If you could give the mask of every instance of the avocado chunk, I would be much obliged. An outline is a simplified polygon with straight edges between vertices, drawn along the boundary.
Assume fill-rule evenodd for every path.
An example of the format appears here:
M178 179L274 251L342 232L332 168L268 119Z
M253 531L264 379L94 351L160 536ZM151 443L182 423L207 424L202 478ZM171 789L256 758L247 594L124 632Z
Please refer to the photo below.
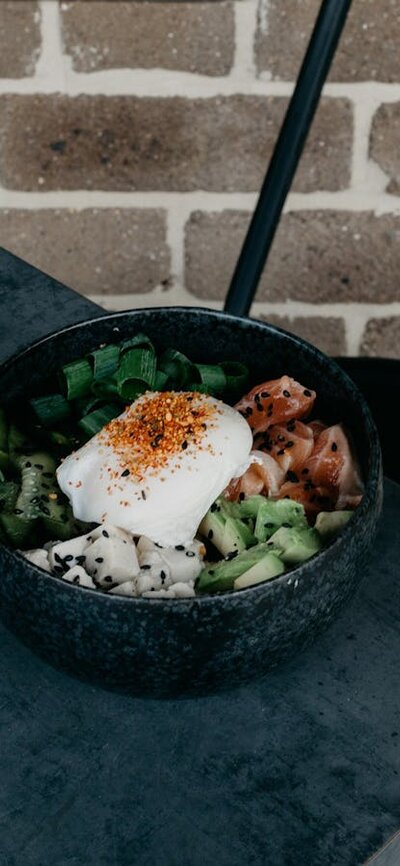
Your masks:
M242 521L228 515L229 511L225 509L224 505L217 506L221 500L217 500L205 516L202 521L199 528L199 533L211 541L218 551L224 556L235 551L242 551L257 542L253 534L253 528L252 521L248 518Z
M281 526L271 537L267 545L279 552L279 554L283 562L288 565L294 565L299 564L310 558L320 550L322 546L322 542L317 530L310 528L286 527Z
M345 511L320 512L317 517L315 527L319 534L326 540L333 537L338 534L351 518L354 512L349 510Z
M263 497L263 502L259 507L254 531L256 537L259 542L263 542L269 539L282 526L285 528L291 527L302 528L306 529L308 526L305 514L304 508L301 504L289 499L274 500Z
M200 574L197 583L197 589L201 592L214 593L233 589L234 581L239 577L250 569L264 558L271 552L269 547L265 544L260 544L227 558L217 563L208 565ZM274 549L274 555L277 556L277 551Z
M264 556L261 560L240 576L234 580L233 589L238 590L264 582L285 572L285 567L282 561L275 553L271 551Z

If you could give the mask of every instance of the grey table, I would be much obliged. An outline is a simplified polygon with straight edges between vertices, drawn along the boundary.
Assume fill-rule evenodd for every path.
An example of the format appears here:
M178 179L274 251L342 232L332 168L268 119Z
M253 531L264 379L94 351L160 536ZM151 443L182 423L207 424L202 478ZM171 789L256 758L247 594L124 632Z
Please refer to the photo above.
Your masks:
M343 866L357 866L373 855L400 826L400 697L399 684L400 628L399 534L400 487L387 481L385 507L376 548L361 589L349 607L312 648L255 684L219 696L185 701L144 701L114 694L81 683L46 666L0 626L0 866ZM85 317L101 314L101 310L3 251L0 255L0 330L2 359L38 336ZM400 852L395 840L373 858L374 866L399 866Z

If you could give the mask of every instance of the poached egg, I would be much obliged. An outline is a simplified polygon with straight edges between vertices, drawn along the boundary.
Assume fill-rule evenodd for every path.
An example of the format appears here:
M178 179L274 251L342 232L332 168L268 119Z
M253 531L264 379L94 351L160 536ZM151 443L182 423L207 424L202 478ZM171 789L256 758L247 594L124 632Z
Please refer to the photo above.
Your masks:
M111 523L136 535L142 535L163 546L186 544L192 540L205 513L232 478L242 475L251 461L252 435L250 427L238 411L213 397L196 392L147 392L77 451L68 456L57 469L57 477L60 488L70 500L75 518L88 522Z

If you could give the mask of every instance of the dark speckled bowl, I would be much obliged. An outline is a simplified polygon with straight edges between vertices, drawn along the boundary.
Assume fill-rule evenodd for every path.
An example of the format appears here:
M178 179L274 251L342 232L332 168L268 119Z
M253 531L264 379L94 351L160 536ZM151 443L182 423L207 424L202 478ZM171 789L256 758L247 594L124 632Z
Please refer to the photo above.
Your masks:
M139 695L160 696L200 694L239 684L261 674L310 642L332 619L357 586L362 576L362 562L372 542L382 499L381 453L376 430L366 403L351 380L327 357L300 339L267 324L204 310L179 308L163 308L110 315L70 327L32 346L0 368L0 393L10 399L37 393L48 371L95 348L98 344L141 331L148 333L158 348L174 346L198 361L213 362L224 359L239 359L250 365L252 385L287 373L318 392L317 415L331 422L342 421L352 430L367 487L363 501L340 536L320 554L289 574L240 592L182 600L134 599L106 595L71 585L34 567L21 556L0 545L1 615L5 623L25 642L49 662L79 676Z

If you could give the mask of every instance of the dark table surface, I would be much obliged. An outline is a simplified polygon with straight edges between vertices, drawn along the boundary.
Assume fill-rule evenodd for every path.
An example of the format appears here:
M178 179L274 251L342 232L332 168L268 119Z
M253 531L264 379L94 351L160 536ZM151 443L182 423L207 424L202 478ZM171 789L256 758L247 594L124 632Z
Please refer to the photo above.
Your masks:
M357 596L327 632L310 649L255 684L219 696L181 701L140 700L109 693L67 677L41 662L0 625L0 866L343 866L359 866L400 828L400 698L399 683L400 631L400 531L400 486L386 481L384 512L374 553ZM0 360L42 335L102 311L69 290L4 252L0 253ZM373 866L399 866L400 854L394 843L376 855Z

